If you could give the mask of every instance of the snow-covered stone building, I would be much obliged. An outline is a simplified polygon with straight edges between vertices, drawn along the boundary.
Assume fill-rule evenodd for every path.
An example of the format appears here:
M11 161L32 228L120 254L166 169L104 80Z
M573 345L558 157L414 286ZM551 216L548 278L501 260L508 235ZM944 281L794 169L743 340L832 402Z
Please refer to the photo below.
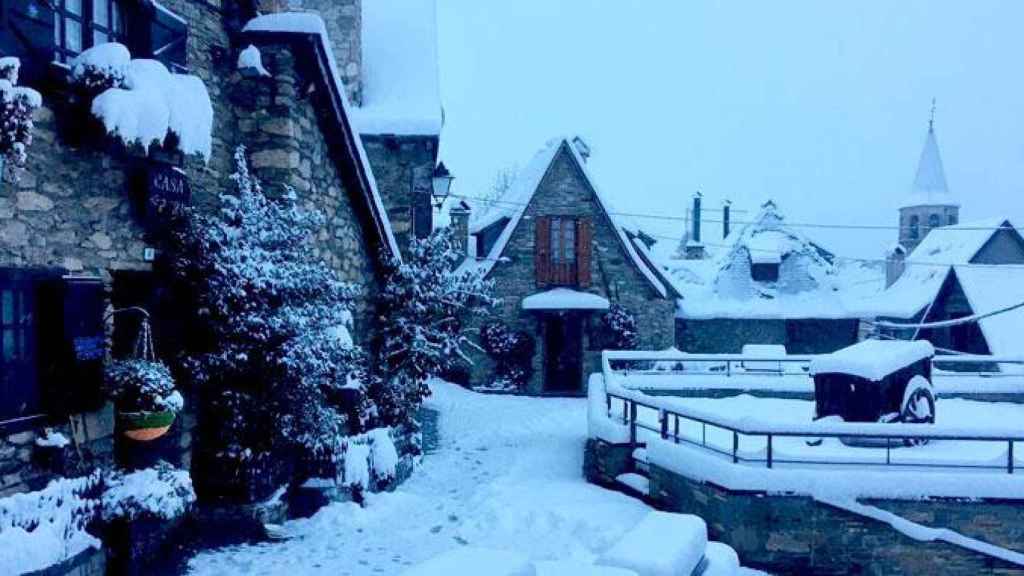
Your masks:
M0 56L20 58L20 84L36 89L41 96L25 166L8 165L0 201L0 497L41 487L52 477L110 463L114 458L114 414L101 392L103 360L130 350L139 318L111 311L139 305L150 312L158 355L168 359L179 352L186 330L179 305L153 271L160 261L158 207L176 203L215 211L219 194L230 187L236 147L245 144L253 171L270 194L292 185L302 206L326 215L314 242L319 256L343 279L363 288L355 309L356 338L365 337L385 260L398 253L401 239L430 230L429 193L441 122L432 0L394 4L381 2L274 2L202 0L90 0L59 2L29 0L0 6ZM186 408L167 435L152 445L167 461L188 469L192 460L195 397L186 390ZM71 439L61 459L42 458L36 442L47 426ZM414 198L427 198L425 222L413 230ZM294 8L308 13L269 14Z
M1024 302L1024 237L1010 221L999 217L932 229L902 263L903 273L878 299L876 310L880 317L908 324L941 322L996 312ZM1024 322L1024 309L1020 308L972 322L941 327L890 331L902 338L929 340L941 352L956 352L1002 356L1020 356L1024 351L1019 334L1020 327Z
M832 352L857 341L860 318L865 316L858 299L865 291L878 290L882 280L880 270L863 264L838 261L833 254L786 223L776 205L769 200L754 219L729 233L720 250L711 252L704 258L671 261L667 268L668 276L680 294L676 315L676 345L680 350L693 353L740 353L746 344L785 345L787 352L802 354Z
M468 255L461 269L481 271L494 282L501 302L492 319L530 338L529 348L525 353L525 381L508 384L528 393L580 394L585 391L585 377L599 370L600 353L609 343L604 316L615 305L623 307L634 320L639 348L662 349L672 345L672 313L676 292L642 251L643 243L613 211L588 171L585 145L577 138L558 138L547 143L518 175L512 189L498 202L474 214L461 204L452 228L469 232ZM488 387L500 379L494 359L480 352L467 376L473 386Z

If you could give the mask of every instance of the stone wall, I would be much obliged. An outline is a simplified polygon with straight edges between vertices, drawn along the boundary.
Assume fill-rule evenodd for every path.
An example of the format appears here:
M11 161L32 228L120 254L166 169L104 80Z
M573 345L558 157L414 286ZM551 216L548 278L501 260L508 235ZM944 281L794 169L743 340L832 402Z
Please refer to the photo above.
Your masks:
M413 220L414 196L425 195L426 199L431 199L432 177L438 151L438 138L434 136L382 136L364 135L362 141L370 163L397 242L401 250L406 253L410 241L414 236L424 236L430 233L429 229L424 233L414 229Z
M285 9L291 11L306 11L318 13L323 19L330 38L339 75L344 85L350 102L355 105L360 105L362 101L361 80L362 56L361 36L362 28L361 0L270 0Z
M706 483L699 483L652 465L650 472L651 499L663 510L700 515L708 524L709 538L726 543L736 550L744 565L779 574L831 574L913 575L928 574L956 575L1024 574L1024 568L944 542L921 542L904 535L884 523L826 505L807 497L732 492ZM954 501L886 501L865 502L916 522L951 529L992 544L1024 552L1024 523L1020 522L1020 504L1016 502Z
M758 319L710 319L706 320L676 319L676 346L685 352L702 354L713 353L741 353L744 344L784 344L789 354L814 354L829 353L856 343L859 320L853 319L826 320L820 319L780 320Z
M312 99L299 97L304 81L297 69L292 50L285 44L260 46L264 65L272 74L271 78L243 78L236 73L232 77L230 96L238 122L239 139L248 145L253 172L264 182L264 190L270 194L283 194L285 185L293 187L304 207L322 213L326 218L315 239L316 251L345 280L363 288L363 296L358 300L355 312L357 327L353 335L367 335L365 328L371 321L371 301L378 288L374 262L377 255L371 254L365 239L370 232L357 216L350 199L350 195L334 162Z
M521 310L522 298L547 289L537 287L535 265L535 217L542 215L587 216L592 222L591 286L586 290L623 305L636 316L640 340L639 349L660 350L673 345L673 328L675 301L658 294L635 265L622 245L609 217L604 213L571 154L564 149L557 154L510 239L502 256L506 261L496 263L489 277L495 282L497 296L503 300L492 316L535 336L537 343L533 361L534 374L525 391L536 395L544 391L544 351L541 319L538 314ZM591 342L590 335L598 329L599 314L590 314L583 331L583 374L577 390L584 393L587 375L600 370L601 351L598 342ZM484 353L476 353L471 371L471 382L475 385L487 385L494 380L494 363Z

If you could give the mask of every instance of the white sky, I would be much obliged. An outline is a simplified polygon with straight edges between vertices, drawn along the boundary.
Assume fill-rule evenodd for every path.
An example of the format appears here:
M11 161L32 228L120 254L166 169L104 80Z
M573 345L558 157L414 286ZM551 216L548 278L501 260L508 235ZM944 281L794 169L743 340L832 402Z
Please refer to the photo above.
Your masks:
M764 200L774 198L789 221L897 225L895 206L909 190L923 141L932 97L937 98L936 129L951 191L962 203L962 220L998 215L1024 215L1024 0L908 0L721 2L686 0L438 0L439 42L446 121L440 155L456 177L454 193L478 196L489 188L499 168L524 164L547 139L560 134L581 134L594 150L590 165L603 191L621 211L683 215L696 188L705 194L705 207L718 207L724 197L733 200L735 208L755 211ZM896 240L896 232L805 231L841 256L878 257ZM682 236L682 224L640 220L651 233ZM706 225L705 240L714 241L720 232Z

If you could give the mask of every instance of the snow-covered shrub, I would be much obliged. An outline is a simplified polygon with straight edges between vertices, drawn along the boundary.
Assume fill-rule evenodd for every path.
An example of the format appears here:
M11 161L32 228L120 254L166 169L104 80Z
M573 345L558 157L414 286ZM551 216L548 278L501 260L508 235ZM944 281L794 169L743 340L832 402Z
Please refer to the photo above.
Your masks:
M371 397L378 406L378 425L386 426L408 422L429 391L426 385L427 378L441 375L460 362L468 360L464 347L472 344L464 324L467 315L481 313L496 302L493 296L493 284L477 272L457 272L456 268L462 259L451 230L445 227L425 238L412 240L407 260L392 260L380 298L380 332L381 376L371 387Z
M97 517L100 505L98 494L102 484L102 475L97 471L90 475L74 479L63 478L52 481L44 490L14 495L0 499L0 564L4 573L18 574L40 570L64 561L90 548L100 548L101 542L86 530Z
M281 198L270 198L249 171L243 146L236 151L235 191L220 195L221 209L217 212L190 210L174 225L169 253L173 255L175 270L187 288L204 334L197 334L186 367L192 378L210 394L205 429L215 437L207 444L221 454L239 456L280 448L313 451L334 451L342 437L364 424L372 410L363 393L367 382L365 354L351 341L352 316L349 310L360 290L344 281L318 257L310 241L322 226L323 214L300 208L293 190L287 189Z
M27 159L27 147L32 144L34 126L33 113L43 104L39 93L30 88L17 85L20 68L20 59L13 57L2 57L0 61L0 154L6 158L5 173L14 174L13 169L24 166Z
M632 312L623 306L616 303L611 306L601 319L603 327L608 337L607 346L614 350L628 350L635 349L638 344L638 331L636 319Z
M105 43L93 47L83 52L70 62L72 84L88 95L94 96L101 93L110 88L125 88L131 56L130 52L124 45L117 43Z
M111 473L106 479L106 488L102 495L102 517L104 521L123 520L131 521L144 517L155 519L169 520L177 518L186 513L196 499L189 472L185 470L178 470L164 462L156 466L126 474L119 472Z
M147 149L153 145L175 147L185 154L197 154L209 160L212 144L213 108L205 83L196 76L172 73L160 61L145 59L131 59L128 50L119 43L100 44L85 51L72 62L72 79L90 96L95 95L91 104L91 114L102 122L107 133L120 139L128 146L137 145Z
M391 436L392 432L390 428L376 428L363 434L346 438L343 442L343 456L344 460L343 479L345 485L360 491L385 485L396 477L399 456Z
M180 393L175 390L175 383L168 367L161 362L137 359L110 361L105 370L105 383L111 397L121 412L159 412L166 411L179 412L183 407L184 401Z
M514 389L522 388L532 376L533 372L532 361L535 349L535 343L533 337L524 331L513 331L505 322L495 321L484 325L480 330L481 342L483 349L496 362L496 379L493 387L503 389L507 388Z

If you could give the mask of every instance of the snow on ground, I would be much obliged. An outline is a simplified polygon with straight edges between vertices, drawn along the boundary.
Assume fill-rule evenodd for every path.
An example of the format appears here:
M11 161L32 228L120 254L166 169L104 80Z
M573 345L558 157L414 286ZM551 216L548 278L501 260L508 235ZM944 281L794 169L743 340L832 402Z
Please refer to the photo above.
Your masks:
M413 476L394 493L370 496L366 509L349 503L330 505L311 518L287 523L284 530L293 538L285 542L240 546L201 553L189 563L192 575L265 574L353 576L362 575L400 574L408 568L463 545L525 554L532 560L575 560L591 564L650 512L650 508L633 498L586 483L582 476L583 448L587 433L586 399L533 398L476 394L447 383L435 382L429 404L440 412L440 448L426 457Z

